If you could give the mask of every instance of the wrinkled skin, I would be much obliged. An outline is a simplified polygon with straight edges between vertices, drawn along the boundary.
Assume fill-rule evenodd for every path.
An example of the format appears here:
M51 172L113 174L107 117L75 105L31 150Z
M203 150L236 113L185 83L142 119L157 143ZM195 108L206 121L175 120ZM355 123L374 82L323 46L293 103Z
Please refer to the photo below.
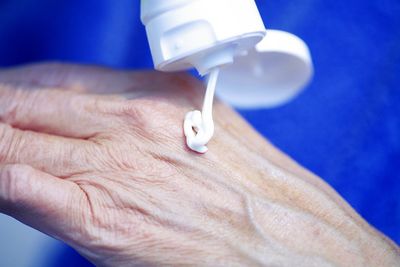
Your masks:
M43 64L0 71L0 211L69 244L98 266L182 266L187 265L236 266L399 266L400 259L398 247L371 227L358 215L323 181L298 165L262 138L231 109L217 102L214 111L216 125L215 134L205 155L197 154L186 147L182 130L183 119L186 112L201 107L204 90L200 82L186 74L165 74L154 72L125 72L93 67L52 64Z

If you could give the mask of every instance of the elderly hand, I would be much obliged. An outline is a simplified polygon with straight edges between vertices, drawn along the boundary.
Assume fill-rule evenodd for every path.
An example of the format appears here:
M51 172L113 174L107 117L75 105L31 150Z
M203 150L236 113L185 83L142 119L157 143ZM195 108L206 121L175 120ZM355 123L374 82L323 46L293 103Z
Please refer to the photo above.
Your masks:
M209 144L209 152L202 156L186 148L182 128L185 113L201 106L203 89L199 81L182 74L165 74L153 72L120 72L99 68L49 64L0 71L0 211L69 244L94 263L100 266L188 265L233 266L239 265L252 266L394 266L400 262L399 251L396 245L375 231L348 206L337 194L317 177L302 168L265 141L256 133L233 111L220 103L216 103L214 113L216 125L215 137Z

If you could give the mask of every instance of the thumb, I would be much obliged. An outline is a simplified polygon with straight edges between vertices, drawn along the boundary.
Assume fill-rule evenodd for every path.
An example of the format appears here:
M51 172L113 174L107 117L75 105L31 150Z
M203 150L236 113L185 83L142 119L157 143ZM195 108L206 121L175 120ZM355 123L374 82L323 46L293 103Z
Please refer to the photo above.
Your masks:
M77 185L71 182L55 177L26 165L4 165L0 167L0 212L7 214L24 223L42 232L67 242L73 240L69 240L68 236L77 230L72 228L77 224L75 219L79 212L80 199L83 200L81 191Z

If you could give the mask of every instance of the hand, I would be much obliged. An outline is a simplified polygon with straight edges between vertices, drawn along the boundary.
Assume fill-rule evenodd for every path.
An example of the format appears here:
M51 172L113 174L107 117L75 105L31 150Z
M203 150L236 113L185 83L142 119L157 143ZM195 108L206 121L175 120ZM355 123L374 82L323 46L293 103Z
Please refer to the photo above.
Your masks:
M324 182L295 163L264 140L231 109L217 102L214 111L216 125L215 136L209 144L209 152L202 156L186 148L182 128L183 118L187 111L202 106L203 86L195 79L183 74L165 74L153 72L125 72L89 67L50 64L24 67L0 72L0 211L69 244L95 264L101 266L205 265L214 266L333 266L394 266L400 262L399 250L396 245L373 229L361 218Z

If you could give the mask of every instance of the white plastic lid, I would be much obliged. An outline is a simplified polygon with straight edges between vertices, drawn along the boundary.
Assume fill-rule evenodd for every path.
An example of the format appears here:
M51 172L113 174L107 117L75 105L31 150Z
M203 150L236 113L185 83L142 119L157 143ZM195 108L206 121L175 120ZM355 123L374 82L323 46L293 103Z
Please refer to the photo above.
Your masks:
M217 95L224 101L238 108L257 108L274 107L286 103L298 95L310 80L313 74L313 69L312 62L309 50L306 44L298 37L290 33L276 30L267 30L267 35L255 48L242 55L236 57L234 64L225 67L221 69L220 75L217 86Z

